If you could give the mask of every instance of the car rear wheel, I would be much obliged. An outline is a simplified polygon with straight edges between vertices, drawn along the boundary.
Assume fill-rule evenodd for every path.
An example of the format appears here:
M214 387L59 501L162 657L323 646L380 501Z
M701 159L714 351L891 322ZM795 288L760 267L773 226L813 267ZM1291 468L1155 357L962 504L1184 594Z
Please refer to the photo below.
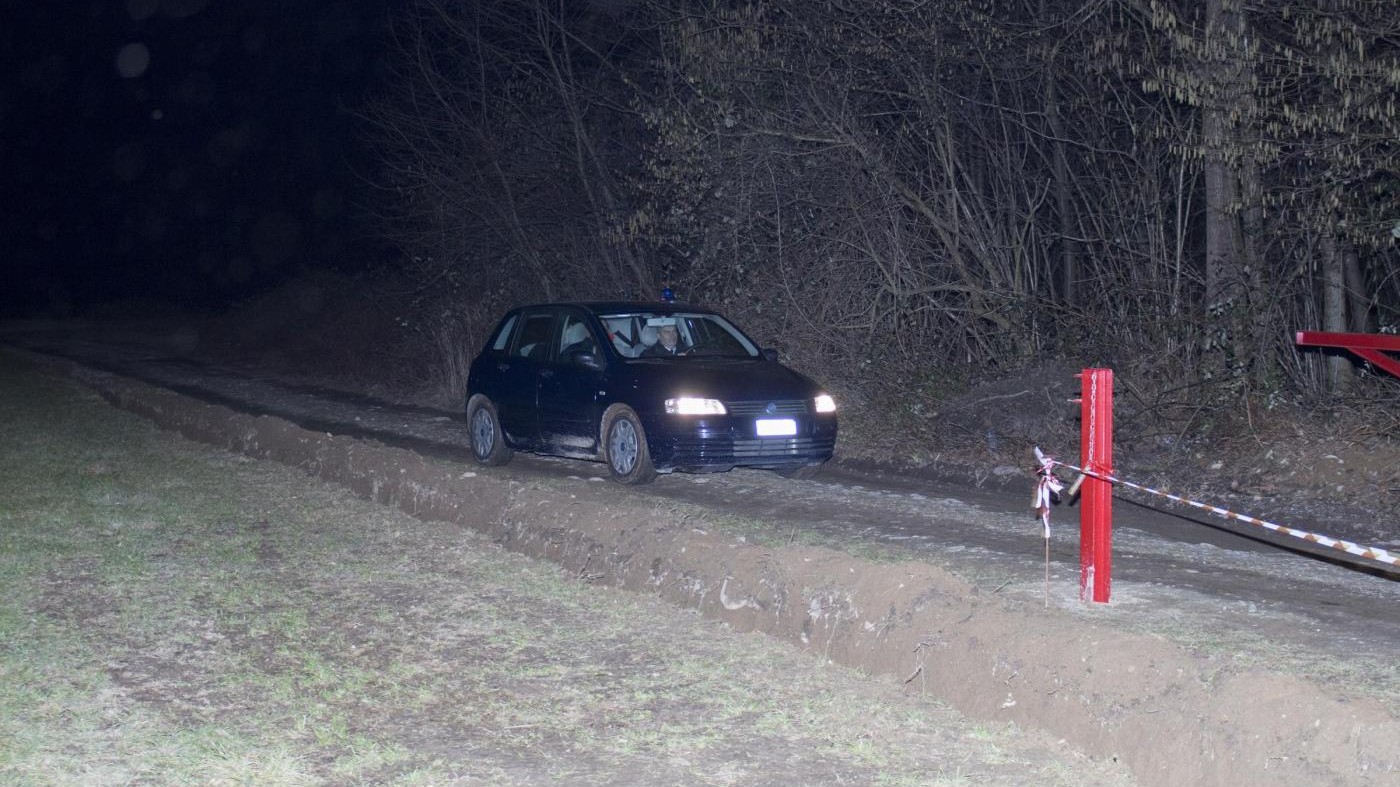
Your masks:
M644 484L653 480L656 475L647 444L644 430L636 413L628 407L618 406L608 412L604 420L602 431L604 436L605 456L613 480L626 485Z
M513 452L505 443L496 409L491 401L484 396L476 395L469 401L466 414L472 451L476 460L483 465L492 466L503 465L511 459Z

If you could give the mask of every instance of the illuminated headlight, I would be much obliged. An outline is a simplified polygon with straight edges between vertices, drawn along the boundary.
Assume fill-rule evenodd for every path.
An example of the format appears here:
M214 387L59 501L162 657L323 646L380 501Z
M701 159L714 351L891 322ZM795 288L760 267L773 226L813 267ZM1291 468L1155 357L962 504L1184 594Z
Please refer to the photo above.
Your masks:
M725 406L719 400L689 397L679 397L665 400L665 410L667 414L690 415L723 415L727 413Z
M836 406L833 398L827 394L819 394L814 398L815 411L818 413L826 413L835 412Z

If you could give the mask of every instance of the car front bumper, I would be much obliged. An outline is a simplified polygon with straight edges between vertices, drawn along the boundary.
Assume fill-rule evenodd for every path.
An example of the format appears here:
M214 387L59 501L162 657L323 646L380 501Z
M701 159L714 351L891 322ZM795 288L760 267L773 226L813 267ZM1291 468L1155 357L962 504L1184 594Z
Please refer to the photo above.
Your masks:
M796 417L796 435L777 437L758 436L754 418L731 416L687 416L659 415L644 419L649 451L655 468L663 472L676 469L717 470L738 466L763 467L789 467L822 463L833 455L837 434L837 418L833 415L808 415Z

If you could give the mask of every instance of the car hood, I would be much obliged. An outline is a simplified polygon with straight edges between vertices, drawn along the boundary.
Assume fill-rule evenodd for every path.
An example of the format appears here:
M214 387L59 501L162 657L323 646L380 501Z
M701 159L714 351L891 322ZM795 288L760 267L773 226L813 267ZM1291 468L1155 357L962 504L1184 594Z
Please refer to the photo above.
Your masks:
M628 365L636 389L654 393L662 397L685 395L732 401L795 399L810 398L821 390L813 380L780 364L762 359L682 358L678 359L639 359Z

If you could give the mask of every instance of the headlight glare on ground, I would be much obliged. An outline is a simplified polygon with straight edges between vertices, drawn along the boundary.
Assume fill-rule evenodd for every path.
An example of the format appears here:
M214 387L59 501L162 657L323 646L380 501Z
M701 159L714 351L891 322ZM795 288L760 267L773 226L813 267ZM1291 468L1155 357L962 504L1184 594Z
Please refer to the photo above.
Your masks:
M819 413L826 413L835 412L836 406L833 398L829 395L824 393L816 396L814 401L815 407L815 411Z
M690 415L723 415L727 413L725 406L719 400L690 397L678 397L665 400L665 410L667 414Z

